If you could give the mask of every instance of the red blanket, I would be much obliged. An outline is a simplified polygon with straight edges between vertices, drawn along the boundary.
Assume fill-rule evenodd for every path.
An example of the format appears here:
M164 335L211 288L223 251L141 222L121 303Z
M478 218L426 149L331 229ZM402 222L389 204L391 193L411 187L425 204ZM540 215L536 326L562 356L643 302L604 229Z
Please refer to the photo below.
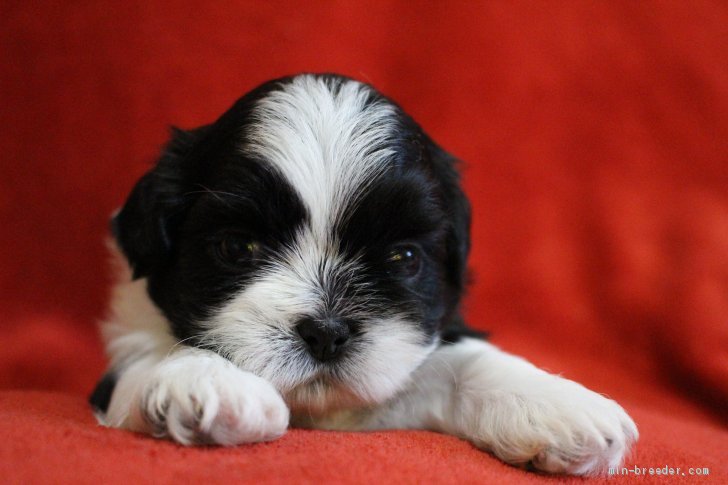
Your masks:
M401 103L441 145L465 160L465 185L474 205L472 284L466 311L472 325L492 331L494 343L616 399L635 417L642 437L626 466L662 484L656 468L704 483L689 472L706 468L715 482L728 481L728 168L728 6L718 2L467 2L402 2L69 2L47 1L5 2L0 9L0 229L0 304L3 336L0 354L0 475L9 482L249 481L352 482L541 482L549 479L511 468L460 440L426 432L338 433L293 430L279 442L228 449L191 449L96 426L84 399L105 365L95 325L102 316L109 279L103 242L109 217L164 143L169 122L188 128L211 121L244 92L266 79L302 71L335 71L369 81Z

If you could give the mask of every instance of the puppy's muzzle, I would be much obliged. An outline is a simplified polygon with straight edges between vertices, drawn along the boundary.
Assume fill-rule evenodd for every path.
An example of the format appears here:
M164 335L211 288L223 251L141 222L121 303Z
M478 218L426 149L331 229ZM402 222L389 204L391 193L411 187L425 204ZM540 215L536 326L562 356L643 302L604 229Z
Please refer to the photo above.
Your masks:
M331 318L317 319L306 317L298 321L295 328L300 337L306 345L309 352L315 359L321 362L330 361L342 355L350 342L352 336L355 331L355 326L352 320L340 318Z

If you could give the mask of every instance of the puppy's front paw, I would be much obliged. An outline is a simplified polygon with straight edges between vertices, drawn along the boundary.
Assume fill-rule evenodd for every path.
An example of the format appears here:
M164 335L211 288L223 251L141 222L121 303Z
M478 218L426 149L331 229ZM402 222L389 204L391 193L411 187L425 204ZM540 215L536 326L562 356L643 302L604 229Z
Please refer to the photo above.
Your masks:
M554 473L566 473L580 475L605 474L609 467L617 467L638 437L638 432L634 422L616 402L578 385L573 385L562 390L563 395L555 396L541 403L537 403L533 411L532 418L537 423L539 450L530 461L531 465L539 470Z
M490 402L493 408L485 411L490 417L489 421L494 431L490 431L490 447L496 455L510 463L551 473L565 473L579 475L593 475L606 473L609 467L617 467L638 437L638 431L633 421L617 403L574 382L550 375L550 379L540 382L522 393L503 396Z
M161 364L142 388L130 416L130 428L152 434L157 437L169 437L182 444L209 444L230 445L271 440L279 437L285 433L289 418L289 411L282 398L270 383L259 377L240 370L221 358L195 355L189 355Z

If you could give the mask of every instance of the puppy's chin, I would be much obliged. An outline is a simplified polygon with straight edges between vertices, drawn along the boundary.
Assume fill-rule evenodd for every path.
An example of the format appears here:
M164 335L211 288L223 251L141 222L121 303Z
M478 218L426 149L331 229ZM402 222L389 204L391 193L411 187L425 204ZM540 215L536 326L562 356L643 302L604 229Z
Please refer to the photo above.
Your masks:
M369 404L366 399L358 395L346 386L336 382L327 377L318 377L311 381L295 387L283 396L292 413L316 416L326 415L340 410L363 407Z
M323 370L310 379L287 390L282 393L292 413L312 416L321 416L340 411L375 406L385 402L411 383L412 374L435 348L435 344L427 345L403 345L398 358L376 358L385 356L382 347L387 345L385 339L379 342L357 356L351 361Z

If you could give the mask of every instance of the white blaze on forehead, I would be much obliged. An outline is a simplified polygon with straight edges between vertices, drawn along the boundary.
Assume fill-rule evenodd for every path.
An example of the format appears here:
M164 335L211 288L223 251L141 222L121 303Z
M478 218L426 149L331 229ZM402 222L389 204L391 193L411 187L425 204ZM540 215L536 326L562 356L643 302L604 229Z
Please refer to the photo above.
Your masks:
M394 152L391 143L395 128L395 108L384 100L376 100L366 105L373 91L370 87L352 80L327 79L310 75L302 75L268 94L257 103L252 114L253 120L245 140L245 153L261 158L276 168L295 190L309 211L313 236L320 240L328 240L333 225L341 219L343 210L355 202L392 160Z

